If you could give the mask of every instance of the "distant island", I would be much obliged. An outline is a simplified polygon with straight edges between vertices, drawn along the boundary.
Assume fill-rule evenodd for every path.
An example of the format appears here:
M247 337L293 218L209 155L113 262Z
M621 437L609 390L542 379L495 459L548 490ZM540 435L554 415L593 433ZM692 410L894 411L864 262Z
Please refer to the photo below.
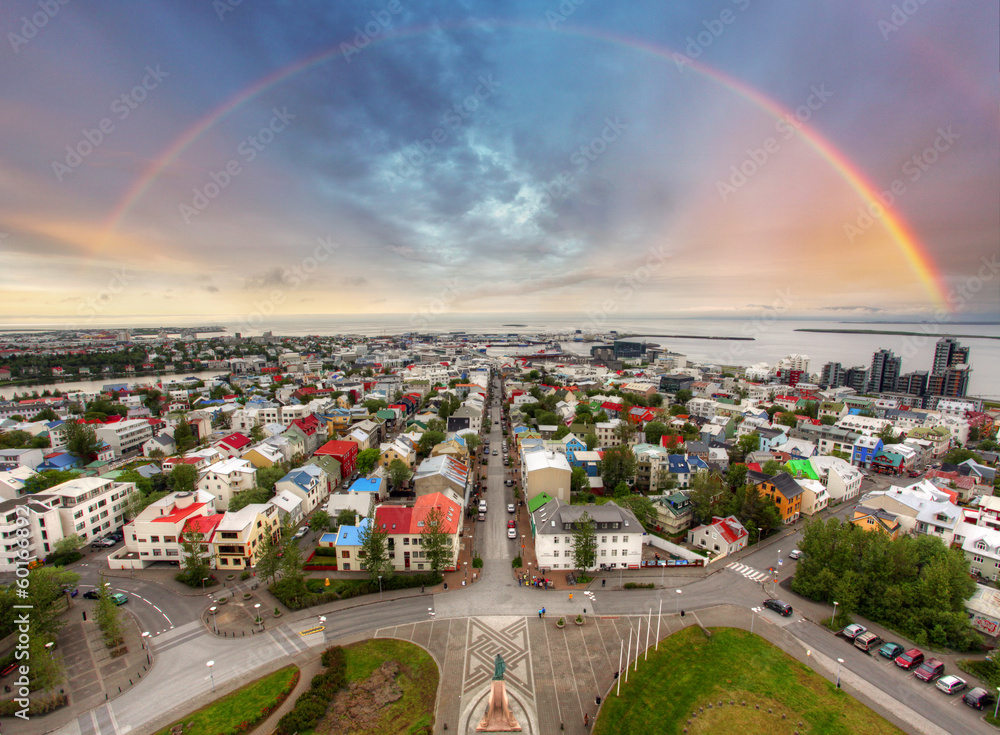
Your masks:
M895 330L851 329L813 328L799 328L794 330L798 332L833 333L852 334L868 334L887 335L936 337L940 338L944 337L974 339L986 339L999 340L1000 336L967 334L930 333L926 332Z
M527 327L527 325L525 324L503 324L500 326L505 327Z

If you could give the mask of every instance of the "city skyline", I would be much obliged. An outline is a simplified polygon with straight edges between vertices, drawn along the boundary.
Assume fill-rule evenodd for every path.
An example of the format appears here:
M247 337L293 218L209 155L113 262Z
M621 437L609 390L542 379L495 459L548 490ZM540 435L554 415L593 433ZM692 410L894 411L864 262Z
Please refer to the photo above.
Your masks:
M3 313L8 319L110 320L214 314L244 317L264 306L273 315L415 313L435 302L454 312L585 312L610 299L617 312L738 315L785 297L784 315L876 319L885 314L956 320L1000 315L1000 229L994 212L1000 191L1000 148L996 130L998 9L853 2L817 9L784 2L762 8L750 2L606 5L591 2L410 5L401 1L248 7L225 0L203 4L69 5L14 2L0 12L7 40L0 152L0 246L5 254Z

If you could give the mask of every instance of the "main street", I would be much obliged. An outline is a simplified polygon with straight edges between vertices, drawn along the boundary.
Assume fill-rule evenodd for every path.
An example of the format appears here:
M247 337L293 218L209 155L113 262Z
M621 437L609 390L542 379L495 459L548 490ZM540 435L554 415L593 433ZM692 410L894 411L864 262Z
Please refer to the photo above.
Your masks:
M600 626L588 634L622 636L634 626L656 625L661 608L665 633L702 613L760 633L773 640L779 629L793 636L790 651L832 681L837 659L843 659L844 685L911 732L950 733L993 733L976 712L961 704L960 696L948 697L877 657L867 656L817 624L826 608L783 591L778 593L796 609L788 619L768 610L750 611L771 595L770 566L779 568L779 584L794 573L795 562L787 556L801 538L800 528L791 529L727 563L723 560L709 571L671 568L610 573L591 584L591 594L546 591L518 585L509 560L519 552L520 540L508 540L506 504L514 501L503 464L499 403L495 400L489 412L491 451L487 483L488 519L478 524L474 547L484 561L481 569L469 569L469 583L441 594L353 601L359 605L345 609L317 608L308 618L292 613L285 623L237 640L216 637L200 620L211 599L199 595L179 597L160 585L137 578L108 578L114 587L136 597L129 607L146 629L159 634L151 640L154 668L132 690L56 730L67 735L120 735L151 730L212 699L212 689L228 690L293 659L299 662L334 642L378 635L400 635L442 654L437 661L442 670L441 717L456 718L465 711L443 696L453 694L455 666L471 667L470 636L483 634L491 641L509 643L523 632L527 671L534 672L532 661L550 656L548 628L534 614L543 605L551 618L584 612ZM610 677L610 656L591 664L594 685L602 686ZM96 583L99 569L93 556L81 569L81 586ZM656 582L657 590L623 590L620 581ZM527 701L547 701L537 682L532 683ZM615 650L620 641L602 639L601 649ZM568 695L562 690L552 695L557 705ZM570 654L591 657L594 652L570 649ZM324 631L310 632L324 615ZM842 516L848 507L833 512Z

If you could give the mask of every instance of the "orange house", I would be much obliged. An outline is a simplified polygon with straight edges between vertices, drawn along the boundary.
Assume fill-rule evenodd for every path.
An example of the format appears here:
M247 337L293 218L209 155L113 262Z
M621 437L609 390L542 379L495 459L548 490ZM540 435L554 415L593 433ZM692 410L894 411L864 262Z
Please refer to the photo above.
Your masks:
M865 531L885 534L892 540L897 539L900 534L901 526L896 515L881 509L868 508L858 504L854 509L854 513L851 519L851 523Z
M788 524L793 522L801 516L801 505L803 490L788 473L782 472L775 476L761 482L756 485L757 492L762 496L770 498L780 511L783 523Z

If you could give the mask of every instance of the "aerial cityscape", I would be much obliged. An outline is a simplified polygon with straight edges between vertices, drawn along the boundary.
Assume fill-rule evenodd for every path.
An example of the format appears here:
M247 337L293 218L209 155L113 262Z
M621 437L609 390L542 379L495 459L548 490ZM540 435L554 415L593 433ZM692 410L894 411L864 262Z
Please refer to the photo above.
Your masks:
M992 733L1000 726L1000 479L1000 134L998 130L1000 11L995 5L850 0L834 4L737 1L609 4L595 0L266 2L128 3L16 0L4 5L0 168L0 624L0 728L13 735L284 735L350 733Z

